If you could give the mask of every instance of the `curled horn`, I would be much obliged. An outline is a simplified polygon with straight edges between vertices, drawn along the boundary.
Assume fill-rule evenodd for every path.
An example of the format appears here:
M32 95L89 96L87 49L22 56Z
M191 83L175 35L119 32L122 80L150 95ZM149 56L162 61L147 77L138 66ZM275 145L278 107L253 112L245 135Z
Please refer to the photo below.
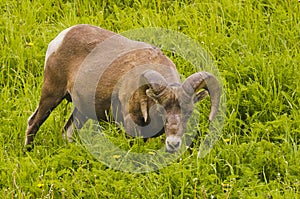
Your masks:
M156 97L164 91L167 86L167 83L164 77L159 73L155 71L151 70L146 70L140 77L139 83L140 87L139 90L140 106L143 117L144 117L144 121L146 122L148 117L147 109L148 109L147 105L148 97L155 98Z
M209 121L212 121L216 115L217 114L220 101L220 89L218 81L213 75L207 72L199 72L194 74L193 74L187 78L184 82L182 86L183 90L190 96L194 96L194 94L198 95L197 94L200 89L204 89L208 91L209 95L210 95L211 107L209 118Z

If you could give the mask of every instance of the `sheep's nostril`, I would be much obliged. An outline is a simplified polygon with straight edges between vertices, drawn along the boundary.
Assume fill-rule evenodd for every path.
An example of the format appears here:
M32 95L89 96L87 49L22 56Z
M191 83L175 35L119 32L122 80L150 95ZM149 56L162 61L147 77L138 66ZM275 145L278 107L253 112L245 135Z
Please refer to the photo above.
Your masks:
M178 143L174 144L174 147L177 148L179 147L180 143L181 142L176 142Z
M179 147L180 143L179 141L177 142L171 142L167 141L168 146L173 150Z

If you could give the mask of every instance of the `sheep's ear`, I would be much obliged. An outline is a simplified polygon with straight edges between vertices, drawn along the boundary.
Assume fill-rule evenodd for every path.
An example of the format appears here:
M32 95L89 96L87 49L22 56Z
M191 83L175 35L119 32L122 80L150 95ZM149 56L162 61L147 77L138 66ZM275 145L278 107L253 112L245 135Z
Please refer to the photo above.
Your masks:
M193 102L196 103L202 100L207 97L209 93L208 92L207 90L203 90L201 91L196 93L196 94L193 99Z
M147 110L148 108L147 107L147 103L143 102L140 104L141 111L144 119L144 122L146 122L148 118L148 114Z
M144 85L139 88L139 97L140 109L142 113L144 120L144 122L146 122L148 118L148 99L146 94L147 86L148 85Z
M154 93L151 88L150 88L146 90L146 95L150 98L157 103L158 103L158 99L159 95L154 94Z
M147 107L148 105L148 98L155 100L153 101L157 101L158 96L166 89L167 85L167 83L163 76L159 73L153 70L148 70L141 74L139 82L140 87L139 90L139 94L140 108L145 122L147 121L148 117L148 111L149 107Z

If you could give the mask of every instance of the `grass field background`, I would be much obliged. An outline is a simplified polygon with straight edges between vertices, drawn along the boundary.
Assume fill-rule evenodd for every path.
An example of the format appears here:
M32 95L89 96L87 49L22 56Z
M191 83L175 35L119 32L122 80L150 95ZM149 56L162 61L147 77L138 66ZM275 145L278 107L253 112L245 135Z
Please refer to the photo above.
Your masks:
M0 59L0 88L1 92L0 115L1 120L0 129L0 198L300 198L300 115L299 111L300 101L300 3L295 0L282 1L272 0L265 0L177 1L160 0L156 1L89 1L77 0L21 1L0 1L1 10L0 29L1 38ZM70 26L83 23L93 24L116 32L145 27L160 27L178 31L197 41L202 47L210 52L223 80L227 101L227 112L221 138L209 154L204 158L197 158L197 147L185 153L178 161L156 172L138 174L126 173L109 168L99 162L78 142L67 144L61 139L61 130L70 113L71 105L63 103L54 111L38 132L33 152L24 152L23 143L28 118L36 108L40 95L45 54L49 42L61 31ZM182 60L173 58L179 70L184 72Z

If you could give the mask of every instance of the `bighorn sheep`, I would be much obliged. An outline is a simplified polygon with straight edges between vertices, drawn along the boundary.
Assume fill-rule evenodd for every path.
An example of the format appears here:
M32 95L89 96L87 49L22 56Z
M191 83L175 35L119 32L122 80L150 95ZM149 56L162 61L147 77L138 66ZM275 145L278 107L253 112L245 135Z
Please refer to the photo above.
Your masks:
M194 104L209 94L211 101L211 111L209 117L210 121L214 118L218 110L220 99L219 85L217 79L211 74L207 72L200 72L190 75L181 85L179 76L174 63L163 54L161 50L146 43L133 41L115 33L90 25L77 25L63 31L49 44L46 54L42 92L38 107L28 120L28 126L26 132L25 147L33 141L35 134L54 108L64 99L72 101L75 107L63 130L68 139L72 139L72 133L75 128L80 129L89 118L103 120L107 120L107 112L111 110L117 120L123 124L127 134L134 136L154 137L166 132L166 151L173 152L180 148L183 134L186 128L186 124L194 109Z

